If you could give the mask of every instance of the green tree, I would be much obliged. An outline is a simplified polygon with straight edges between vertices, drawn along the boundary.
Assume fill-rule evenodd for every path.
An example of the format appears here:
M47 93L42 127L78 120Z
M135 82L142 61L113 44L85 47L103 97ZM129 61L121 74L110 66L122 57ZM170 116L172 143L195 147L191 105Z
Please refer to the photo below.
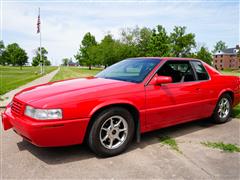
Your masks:
M51 65L51 64L47 57L48 51L43 47L41 47L42 60L40 57L40 47L38 47L37 50L36 49L34 53L35 55L32 60L32 66L37 66L41 64L42 64L43 61L44 63L44 65L47 66Z
M8 45L3 53L3 58L5 59L4 61L8 64L12 64L14 66L20 66L20 69L22 69L22 66L26 64L28 62L28 58L27 54L24 49L21 48L17 43L13 43Z
M116 57L116 62L121 60L124 59L128 58L135 57L138 55L137 48L136 46L128 45L129 44L124 44L119 41L116 41L115 45Z
M44 65L47 66L51 66L51 61L47 59L44 61Z
M153 33L154 32L150 29L145 27L141 29L140 30L140 36L138 46L138 56L147 56L148 51L149 51L148 47L149 47L151 37Z
M214 46L214 48L212 52L215 53L219 51L221 51L225 49L227 49L227 47L226 43L221 40L217 42L216 43Z
M32 66L38 66L39 65L39 61L37 57L33 57L32 62Z
M160 25L159 25L156 27L157 28L152 30L152 35L151 37L147 49L148 47L148 50L146 54L148 56L169 56L170 52L170 40L164 27Z
M75 54L75 58L79 61L79 64L87 65L91 71L92 64L93 65L95 64L94 59L90 59L89 57L89 53L91 51L89 50L92 46L96 46L97 44L97 43L94 36L89 32L85 34L81 43L80 48L77 54L76 56Z
M120 45L119 44L118 45L114 39L113 39L112 35L109 34L104 37L99 45L99 50L100 64L102 64L106 67L113 64L118 61L117 54L117 48L120 48L116 46Z
M120 41L116 41L115 39L115 46L118 46L115 48L119 48L120 49L116 50L117 56L122 55L124 58L121 59L132 57L141 56L139 46L141 39L141 29L137 26L133 28L128 28L122 29L121 34Z
M195 39L195 35L192 33L190 33L186 34L186 27L184 26L175 26L172 33L170 34L171 50L171 55L174 56L179 57L179 56L183 57L187 57L191 53L191 49L195 47L196 45Z
M125 42L124 44L122 41L113 39L112 35L111 34L107 34L98 45L93 46L87 50L88 53L90 61L95 63L95 65L104 65L106 69L106 67L111 65L123 59L136 56L136 46L130 43L128 44Z
M70 60L68 59L70 58L63 58L62 60L62 64L63 66L67 66L68 65Z
M3 41L0 41L0 63L1 65L5 65L5 61L3 57L3 55L5 48Z
M102 56L100 47L98 46L100 45L95 45L90 47L87 49L88 59L89 57L89 62L91 62L91 66L100 65L102 64L102 60L101 56ZM88 68L91 69L91 68L92 67Z
M212 65L212 59L213 61L212 56L212 55L206 47L202 46L198 52L197 51L196 58L197 58L201 60L202 60L210 65Z

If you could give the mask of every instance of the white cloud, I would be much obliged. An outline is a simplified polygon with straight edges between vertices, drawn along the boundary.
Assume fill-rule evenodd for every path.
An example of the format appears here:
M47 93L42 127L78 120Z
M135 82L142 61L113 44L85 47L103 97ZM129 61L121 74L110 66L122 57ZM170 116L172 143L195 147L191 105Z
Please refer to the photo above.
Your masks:
M49 52L49 57L60 63L62 58L73 56L77 51L82 38L86 32L90 32L95 35L98 41L109 31L116 37L118 37L119 29L126 27L132 27L136 25L145 26L152 28L159 24L164 25L170 32L175 25L186 25L189 32L194 32L197 37L197 41L204 42L210 47L218 40L224 40L231 46L235 45L239 40L239 15L237 3L189 3L176 2L172 3L161 2L157 3L52 3L29 3L9 3L3 2L3 39L5 43L18 42L22 47L26 49L30 57L32 57L32 51L39 45L38 36L36 33L37 11L39 6L41 7L42 33L42 38L43 46L47 48Z

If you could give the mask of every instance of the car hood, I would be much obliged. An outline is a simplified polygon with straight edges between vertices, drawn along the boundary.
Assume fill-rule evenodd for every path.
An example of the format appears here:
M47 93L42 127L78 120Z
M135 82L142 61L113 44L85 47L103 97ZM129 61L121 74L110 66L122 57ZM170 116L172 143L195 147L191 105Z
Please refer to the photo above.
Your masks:
M55 96L59 98L59 95L62 95L63 98L66 98L73 97L73 94L77 95L82 94L88 94L95 92L100 95L98 92L100 91L103 92L113 87L115 88L118 87L125 86L132 83L121 81L108 79L98 78L81 78L77 79L74 79L55 82L53 82L36 86L35 86L25 89L17 94L16 94L15 98L25 103L30 103L32 102L41 101L50 97L54 97ZM86 98L86 96L82 96L82 99ZM104 96L104 94L100 94L103 96Z

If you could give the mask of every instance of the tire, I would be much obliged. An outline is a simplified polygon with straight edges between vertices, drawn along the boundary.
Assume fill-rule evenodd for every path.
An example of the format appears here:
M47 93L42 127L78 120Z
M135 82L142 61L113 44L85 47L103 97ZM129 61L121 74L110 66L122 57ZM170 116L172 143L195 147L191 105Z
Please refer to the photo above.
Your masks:
M105 110L100 113L95 119L88 136L88 144L90 148L93 152L99 156L104 157L108 157L117 155L125 151L131 142L133 138L135 126L133 118L129 111L123 108L119 107L114 107Z
M219 99L216 106L212 117L215 123L219 123L218 124L227 122L230 118L232 111L232 100L231 96L227 94L223 94Z

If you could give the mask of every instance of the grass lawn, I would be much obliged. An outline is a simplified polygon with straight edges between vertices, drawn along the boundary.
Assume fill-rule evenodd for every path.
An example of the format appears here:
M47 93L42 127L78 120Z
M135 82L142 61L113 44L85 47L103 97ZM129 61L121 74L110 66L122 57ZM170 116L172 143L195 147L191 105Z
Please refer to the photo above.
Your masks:
M37 78L41 77L41 75L36 73L40 71L40 67L23 67L21 71L20 68L21 67L2 66L0 66L0 95L2 95L11 90L15 89L20 86L32 81ZM45 67L46 73L48 73L58 68L56 67Z
M202 142L200 143L208 147L213 148L219 149L226 152L240 152L240 147L238 145L234 144L226 144L222 142Z
M232 112L233 115L232 116L236 118L240 118L240 104L239 104L233 108L233 114Z
M168 136L162 136L164 137L160 137L160 141L163 145L167 145L167 146L171 147L171 149L175 150L180 153L182 153L179 149L178 145L175 139L172 138Z
M228 70L224 70L220 72L227 75L231 75L240 76L240 71L238 70L239 71L235 70L236 71Z
M84 77L93 76L95 75L103 69L98 68L94 68L91 70L90 70L87 68L71 67L60 67L60 68L59 72L55 75L51 81L63 80L66 79L75 78Z

